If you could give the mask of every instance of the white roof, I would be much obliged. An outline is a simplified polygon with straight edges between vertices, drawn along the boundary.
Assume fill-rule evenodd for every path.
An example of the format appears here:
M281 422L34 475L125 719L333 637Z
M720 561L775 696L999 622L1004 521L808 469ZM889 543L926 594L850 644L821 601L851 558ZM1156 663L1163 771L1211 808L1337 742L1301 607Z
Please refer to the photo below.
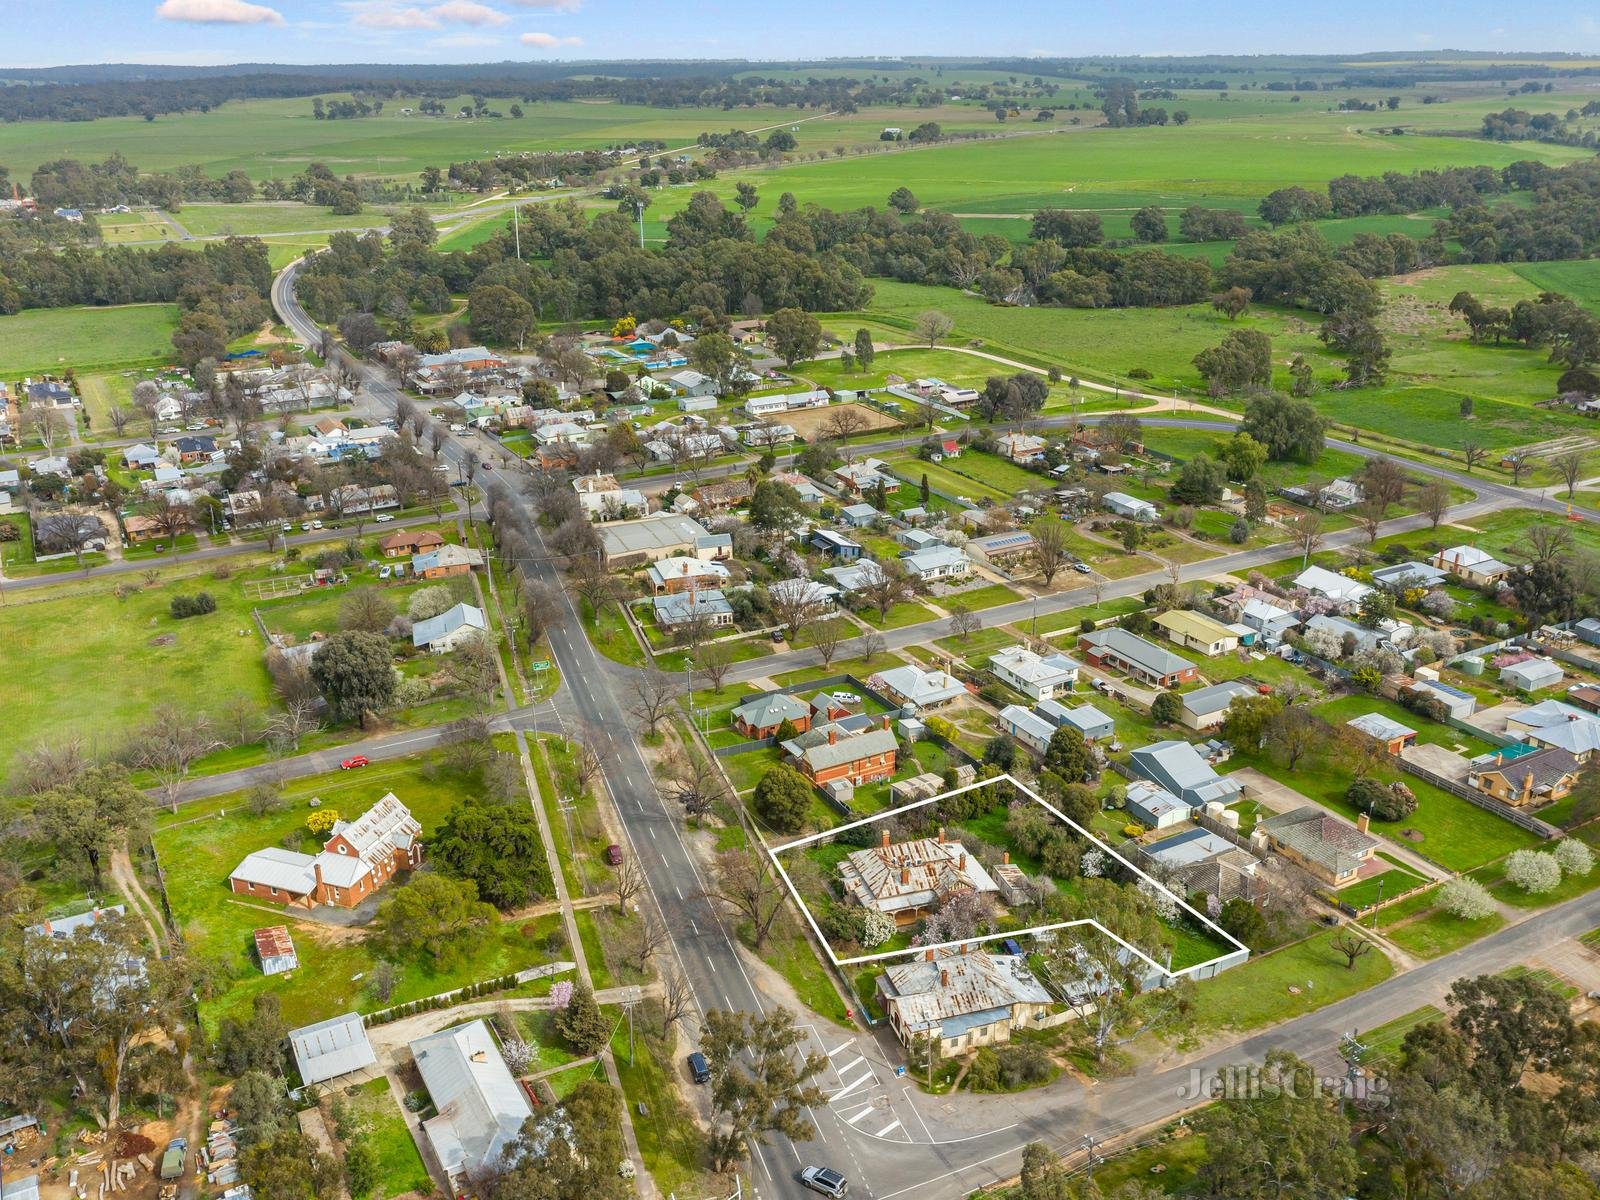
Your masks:
M1296 576L1293 585L1334 600L1356 602L1374 590L1370 586L1352 578L1339 574L1317 565L1312 565Z
M233 871L230 878L299 894L308 894L315 888L315 880L313 868L314 856L278 847L271 847L249 853Z
M462 602L440 614L416 623L413 628L413 643L415 647L424 647L465 627L487 631L486 617L482 610Z
M1373 738L1384 741L1407 736L1415 736L1416 731L1381 713L1371 712L1356 716L1347 721L1347 725Z
M498 1163L506 1147L517 1136L532 1111L524 1092L512 1075L485 1022L480 1019L416 1040L409 1045L419 1072L438 1113L423 1125L440 1163L452 1178L463 1172L475 1172Z
M915 666L907 665L880 672L873 677L874 685L884 688L903 699L904 703L922 705L944 701L965 694L966 688L959 680L942 670L924 671Z
M1050 743L1055 731L1055 726L1039 715L1019 705L1011 704L1002 709L999 714L1000 720L1019 732L1046 744Z
M901 560L909 570L920 575L953 568L962 570L971 564L963 548L937 545L905 555Z
M1074 677L1080 666L1077 662L1062 654L1055 654L1042 658L1022 645L1011 645L990 658L991 668L1002 668L1015 678L1034 684L1052 684Z
M318 1083L375 1065L376 1055L368 1040L360 1014L350 1013L291 1031L288 1035L297 1068L303 1081L308 1084Z
M711 578L726 579L731 576L726 566L720 563L704 561L694 557L678 555L662 559L650 565L647 574L653 583L664 583L673 579L697 579Z

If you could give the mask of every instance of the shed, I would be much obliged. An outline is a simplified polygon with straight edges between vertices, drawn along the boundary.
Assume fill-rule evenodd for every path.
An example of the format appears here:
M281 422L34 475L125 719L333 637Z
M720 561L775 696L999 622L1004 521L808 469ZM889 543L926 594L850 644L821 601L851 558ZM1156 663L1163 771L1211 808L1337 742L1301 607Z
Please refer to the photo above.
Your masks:
M1548 658L1533 658L1504 667L1499 674L1499 681L1515 687L1522 691L1532 692L1560 684L1564 676L1562 666Z
M355 1013L349 1013L290 1031L288 1038L297 1068L304 1083L312 1084L343 1076L376 1064L376 1055L367 1037L361 1016Z
M254 930L254 942L262 973L268 976L282 974L297 969L299 964L292 939L286 926L275 926Z

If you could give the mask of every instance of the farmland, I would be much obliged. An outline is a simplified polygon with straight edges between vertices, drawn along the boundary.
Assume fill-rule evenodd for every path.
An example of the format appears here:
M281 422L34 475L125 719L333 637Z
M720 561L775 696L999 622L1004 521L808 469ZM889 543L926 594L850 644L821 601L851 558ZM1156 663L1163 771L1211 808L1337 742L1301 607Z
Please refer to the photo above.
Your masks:
M144 304L97 308L36 309L0 318L0 381L31 373L59 372L68 367L81 372L114 367L151 365L169 362L173 353L170 336L177 323L178 313L176 305Z

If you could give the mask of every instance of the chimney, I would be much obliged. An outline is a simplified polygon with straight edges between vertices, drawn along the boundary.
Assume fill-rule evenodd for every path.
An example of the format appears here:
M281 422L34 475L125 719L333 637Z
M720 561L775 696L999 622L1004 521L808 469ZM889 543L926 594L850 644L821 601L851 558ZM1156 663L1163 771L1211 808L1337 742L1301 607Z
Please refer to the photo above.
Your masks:
M321 896L324 886L322 869L319 860L313 859L314 885L313 897L320 901Z
M940 979L941 987L948 988L949 986L949 973L947 969L940 968Z
M925 961L932 963L935 959L935 954L932 949L928 949L925 953Z
M890 832L887 830L883 830L881 834L881 848L886 849L890 848Z
M909 885L909 878L910 874L909 867L902 866L900 873L900 881L901 885Z
M833 745L837 743L838 737L838 731L837 726L830 725L828 732L828 744Z
M1002 860L1003 865L1008 865L1010 862L1009 851L1003 851Z
M938 830L937 840L939 844L943 844L946 839L946 827L940 826Z
M471 1061L475 1063L485 1063L487 1060L487 1053L483 1050L477 1050L472 1053L470 1057Z
M958 856L958 870L964 871L966 866L966 856L964 852Z
M1523 786L1522 797L1523 803L1532 798L1534 787L1534 777L1530 770L1525 776Z
M968 953L968 945L964 943L959 946L959 953L964 956Z
M1363 813L1358 816L1357 826L1360 832L1365 833L1369 832L1370 820L1369 814Z
M890 719L889 715L885 714L880 717L880 729L887 731L890 727Z

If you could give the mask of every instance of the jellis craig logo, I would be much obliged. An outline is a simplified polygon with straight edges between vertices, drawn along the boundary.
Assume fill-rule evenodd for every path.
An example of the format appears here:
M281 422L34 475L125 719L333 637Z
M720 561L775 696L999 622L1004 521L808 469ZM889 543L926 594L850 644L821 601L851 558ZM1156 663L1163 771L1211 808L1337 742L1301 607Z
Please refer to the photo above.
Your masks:
M1388 1106L1390 1092L1388 1079L1364 1072L1347 1075L1318 1076L1310 1072L1298 1072L1288 1075L1267 1073L1256 1067L1231 1067L1211 1074L1198 1068L1190 1068L1186 1081L1177 1088L1178 1098L1194 1102L1256 1100L1287 1096L1302 1099L1318 1096L1377 1106Z

